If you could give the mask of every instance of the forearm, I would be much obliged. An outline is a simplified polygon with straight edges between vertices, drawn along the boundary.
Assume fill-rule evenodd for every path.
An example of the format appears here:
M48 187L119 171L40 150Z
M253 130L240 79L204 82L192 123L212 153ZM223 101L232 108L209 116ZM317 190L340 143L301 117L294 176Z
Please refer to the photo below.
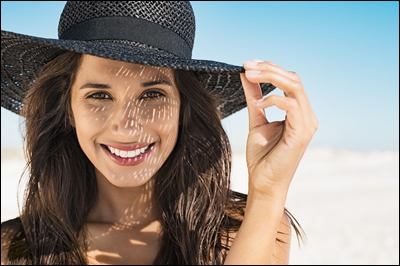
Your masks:
M251 193L249 193L246 209L245 217L232 245L225 262L226 265L233 264L239 265L242 264L271 264L272 255L277 233L284 210L286 195L279 198L267 201L253 198L251 197Z

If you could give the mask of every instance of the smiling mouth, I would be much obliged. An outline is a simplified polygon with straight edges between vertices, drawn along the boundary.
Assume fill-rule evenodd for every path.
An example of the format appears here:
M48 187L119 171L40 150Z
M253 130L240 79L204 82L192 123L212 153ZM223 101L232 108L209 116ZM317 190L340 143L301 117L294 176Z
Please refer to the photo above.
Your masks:
M103 144L99 144L104 147L108 150L108 151L114 155L124 159L127 159L136 158L145 153L153 146L156 144L154 143L152 143L148 145L139 149L131 150L130 151L124 150L120 150Z

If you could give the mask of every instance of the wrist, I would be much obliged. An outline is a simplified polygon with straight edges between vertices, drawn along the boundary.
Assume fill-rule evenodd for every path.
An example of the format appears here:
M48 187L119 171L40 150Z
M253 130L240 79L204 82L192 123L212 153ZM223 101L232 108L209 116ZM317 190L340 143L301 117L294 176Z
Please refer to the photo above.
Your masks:
M253 188L249 183L247 202L256 202L259 204L283 205L284 207L286 201L288 189L283 188L279 189L273 188L267 190L269 191L261 191L257 189Z
M275 216L279 218L279 221L283 213L285 208L286 196L274 197L266 197L265 195L253 194L249 192L247 198L245 215L244 219L249 218L255 216L260 218L265 221L265 219L270 219Z

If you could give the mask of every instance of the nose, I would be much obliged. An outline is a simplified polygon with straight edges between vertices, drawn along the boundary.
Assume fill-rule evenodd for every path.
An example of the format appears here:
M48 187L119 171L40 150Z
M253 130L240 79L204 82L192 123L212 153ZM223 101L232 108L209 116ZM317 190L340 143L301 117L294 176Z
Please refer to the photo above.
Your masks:
M117 136L124 138L128 140L137 135L143 132L143 128L140 117L141 115L140 113L141 111L138 105L133 102L127 102L116 111L112 120L111 129L112 133Z

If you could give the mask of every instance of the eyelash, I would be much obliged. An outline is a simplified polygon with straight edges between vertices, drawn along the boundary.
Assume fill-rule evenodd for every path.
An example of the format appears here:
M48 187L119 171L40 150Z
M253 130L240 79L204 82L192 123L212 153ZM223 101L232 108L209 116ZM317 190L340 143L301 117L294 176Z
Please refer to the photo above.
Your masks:
M162 93L158 91L146 91L143 95L142 93L141 99L146 98L150 100L155 100L166 96ZM147 95L149 94L152 94L152 96Z
M162 93L158 91L147 91L142 94L141 99L156 100L162 97L164 97L166 96ZM105 92L95 92L95 93L89 95L87 98L95 100L108 100L113 98L107 93ZM99 95L101 95L104 97L99 97ZM149 96L149 94L152 94L152 96ZM109 98L104 98L107 96Z
M111 97L108 93L102 92L98 92L94 93L86 97L94 100L104 100L111 99ZM103 95L103 97L99 97L97 96L102 95ZM103 98L106 96L110 97L108 98Z

